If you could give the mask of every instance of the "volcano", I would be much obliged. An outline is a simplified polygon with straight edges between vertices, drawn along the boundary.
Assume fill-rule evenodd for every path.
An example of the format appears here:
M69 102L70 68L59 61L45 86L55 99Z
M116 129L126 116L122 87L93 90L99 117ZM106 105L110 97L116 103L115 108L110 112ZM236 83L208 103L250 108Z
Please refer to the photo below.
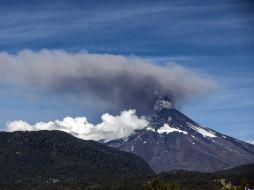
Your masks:
M254 163L254 145L244 142L218 132L206 127L202 126L174 108L170 100L165 96L160 96L156 101L154 108L154 113L147 117L149 121L149 127L137 131L132 135L127 138L113 140L105 143L108 145L119 149L123 151L131 152L141 157L146 161L147 161L154 171L158 173L173 170L185 170L205 172L212 172L250 163Z

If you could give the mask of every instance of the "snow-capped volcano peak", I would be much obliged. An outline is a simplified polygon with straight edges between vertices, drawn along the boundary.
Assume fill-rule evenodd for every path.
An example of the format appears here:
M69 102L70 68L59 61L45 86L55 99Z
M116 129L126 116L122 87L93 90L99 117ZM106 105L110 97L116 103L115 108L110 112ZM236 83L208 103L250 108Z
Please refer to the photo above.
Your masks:
M120 149L120 150L134 153L140 156L149 163L152 168L157 172L161 172L176 169L180 169L200 171L213 171L244 164L254 163L254 146L244 142L222 134L206 127L202 126L174 108L170 100L167 96L160 96L156 101L154 107L155 113L148 117L149 121L149 127L138 131L134 135L129 136L127 140L119 139L108 142L107 145Z
M149 130L154 129L153 131L161 134L166 133L172 133L179 132L183 134L197 135L202 136L206 138L213 138L217 137L215 133L218 133L208 128L204 127L197 123L192 120L177 110L173 108L168 109L164 108L163 107L160 111L158 110L155 115L151 118L150 119L150 127L146 129Z

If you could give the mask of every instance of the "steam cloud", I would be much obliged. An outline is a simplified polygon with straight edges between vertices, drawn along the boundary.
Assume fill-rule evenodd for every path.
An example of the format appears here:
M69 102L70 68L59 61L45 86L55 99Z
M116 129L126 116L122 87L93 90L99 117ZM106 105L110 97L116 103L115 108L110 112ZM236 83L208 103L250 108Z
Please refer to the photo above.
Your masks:
M96 125L88 122L87 117L77 117L75 118L67 117L62 120L59 120L47 122L39 122L33 125L31 125L24 121L15 121L8 123L5 130L10 132L15 131L27 131L50 130L60 130L71 134L79 138L86 140L96 140L94 141L104 140L106 141L121 138L127 137L135 132L135 130L142 129L148 126L148 121L143 117L138 117L135 110L130 110L126 111L122 111L118 116L113 116L107 113L103 114L101 117L102 122Z
M173 105L177 102L192 99L208 93L216 87L215 82L207 77L196 73L179 65L174 64L163 66L133 57L127 57L118 55L100 54L93 54L85 52L74 53L58 50L43 50L36 52L28 50L24 50L15 54L11 54L4 52L0 52L0 83L5 83L23 85L30 87L47 94L65 94L83 99L91 97L95 98L100 101L117 106L119 110L130 109L135 109L141 113L150 113L153 108L154 102L154 95L157 93L167 93Z

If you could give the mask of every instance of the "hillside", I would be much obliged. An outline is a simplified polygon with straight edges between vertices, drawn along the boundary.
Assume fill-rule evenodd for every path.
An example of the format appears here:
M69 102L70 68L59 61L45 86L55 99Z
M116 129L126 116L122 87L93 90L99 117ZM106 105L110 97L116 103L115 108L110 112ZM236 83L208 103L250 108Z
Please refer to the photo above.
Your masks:
M16 132L10 133L4 132L0 132L0 183L44 183L67 182L73 182L91 178L116 176L114 177L125 176L141 176L153 174L152 170L145 161L133 154L117 150L117 149L108 147L102 144L91 141L86 141L76 138L71 135L64 132L56 131L39 131L35 132Z

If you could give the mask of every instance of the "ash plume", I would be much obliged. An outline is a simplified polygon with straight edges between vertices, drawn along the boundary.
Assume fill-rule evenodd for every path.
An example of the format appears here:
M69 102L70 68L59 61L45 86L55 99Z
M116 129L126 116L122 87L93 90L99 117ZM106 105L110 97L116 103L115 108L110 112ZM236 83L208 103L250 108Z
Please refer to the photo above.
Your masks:
M46 94L64 94L78 99L82 102L82 99L91 98L95 101L99 101L114 105L120 110L129 109L135 109L140 113L149 113L153 108L156 94L161 93L166 93L173 106L179 102L184 101L206 95L216 88L216 83L208 77L204 75L196 73L191 70L176 64L165 65L163 66L134 57L128 57L119 55L101 54L95 54L84 52L72 53L60 50L42 50L37 52L28 50L24 50L15 54L11 54L4 52L0 52L0 83L4 84L21 85L29 87Z

